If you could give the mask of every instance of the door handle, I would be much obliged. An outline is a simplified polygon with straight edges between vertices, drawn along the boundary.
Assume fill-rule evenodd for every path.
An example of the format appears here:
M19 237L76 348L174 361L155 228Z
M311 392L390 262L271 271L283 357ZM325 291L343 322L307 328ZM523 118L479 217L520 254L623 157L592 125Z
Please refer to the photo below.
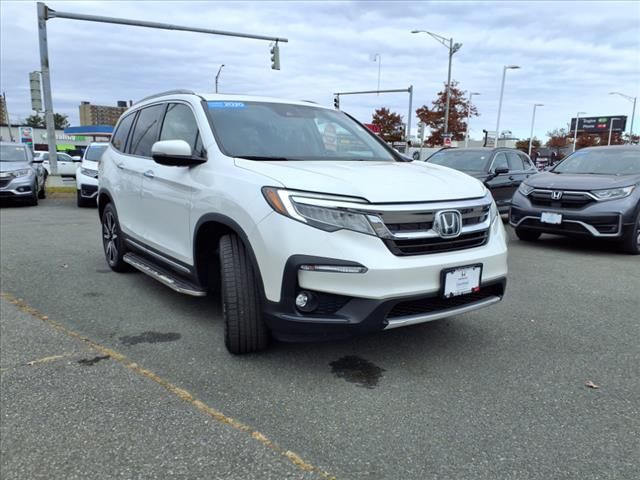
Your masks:
M154 172L151 170L146 170L143 175L148 178L153 179L155 176Z
M516 177L512 176L507 177L509 178L509 180L513 181L516 179L514 178Z

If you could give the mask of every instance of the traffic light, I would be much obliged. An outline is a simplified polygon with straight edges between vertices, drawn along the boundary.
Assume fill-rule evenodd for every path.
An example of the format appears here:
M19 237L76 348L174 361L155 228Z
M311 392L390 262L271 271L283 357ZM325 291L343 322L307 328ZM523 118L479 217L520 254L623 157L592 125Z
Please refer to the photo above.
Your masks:
M339 95L335 95L334 98L334 108L338 110L340 109L340 100Z
M41 82L40 77L40 72L35 71L29 73L31 100L32 109L37 112L42 112Z
M280 70L280 64L279 47L277 43L275 43L271 48L270 52L271 54L271 68L274 70Z
M425 125L423 122L419 122L418 125L418 137L422 142L424 139L425 129Z

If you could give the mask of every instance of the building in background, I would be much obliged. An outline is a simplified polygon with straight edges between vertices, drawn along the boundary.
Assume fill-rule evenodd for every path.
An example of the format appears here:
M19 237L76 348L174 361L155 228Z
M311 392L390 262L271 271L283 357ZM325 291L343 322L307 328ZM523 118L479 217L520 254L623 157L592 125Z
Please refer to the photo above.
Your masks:
M109 125L114 126L117 122L119 118L126 110L128 106L126 101L118 101L116 106L110 106L94 105L86 101L82 101L79 107L80 121L80 125L84 126L89 125Z

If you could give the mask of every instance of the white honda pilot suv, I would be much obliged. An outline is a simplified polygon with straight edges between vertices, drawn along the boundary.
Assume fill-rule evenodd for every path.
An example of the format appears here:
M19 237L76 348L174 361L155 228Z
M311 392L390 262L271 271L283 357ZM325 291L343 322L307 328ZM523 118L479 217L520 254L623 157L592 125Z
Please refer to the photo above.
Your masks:
M264 350L271 336L286 341L332 339L420 323L464 313L499 302L505 293L507 266L506 234L489 191L477 180L460 172L428 163L408 161L348 114L307 102L235 95L210 95L176 90L147 98L133 106L122 116L99 165L98 203L107 263L117 273L134 267L181 293L198 296L221 291L226 347L232 354Z

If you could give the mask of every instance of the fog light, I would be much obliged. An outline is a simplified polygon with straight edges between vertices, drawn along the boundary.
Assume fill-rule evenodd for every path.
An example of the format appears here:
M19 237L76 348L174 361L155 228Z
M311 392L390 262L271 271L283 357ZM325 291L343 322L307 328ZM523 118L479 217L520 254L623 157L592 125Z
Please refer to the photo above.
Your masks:
M317 301L315 296L310 292L305 291L301 291L296 297L295 302L297 309L303 312L311 312L317 308Z
M19 192L23 192L30 191L30 188L25 186L20 186L22 187L18 187L17 190Z

